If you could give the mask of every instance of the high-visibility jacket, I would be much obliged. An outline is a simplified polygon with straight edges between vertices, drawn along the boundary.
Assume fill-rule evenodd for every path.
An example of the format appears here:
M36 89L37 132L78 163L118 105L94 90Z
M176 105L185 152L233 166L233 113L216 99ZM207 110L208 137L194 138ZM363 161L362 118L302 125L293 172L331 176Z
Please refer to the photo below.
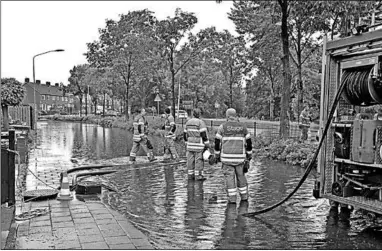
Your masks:
M221 147L215 145L215 153L220 154L221 162L225 164L229 164L234 165L240 164L244 162L246 158L246 154L252 154L252 145L246 148L246 141L250 142L250 135L245 124L237 121L228 121L219 126L216 136L216 140L217 138L221 144Z
M176 126L174 118L172 115L168 115L166 118L164 126L165 126L165 136L166 138L170 138L175 139L175 132Z
M136 142L140 142L142 138L147 130L147 123L145 117L140 114L134 118L133 125L133 141Z
M192 118L186 122L185 129L184 131L187 136L187 151L200 152L204 150L206 144L209 144L209 142L207 134L207 128L205 122L198 118ZM202 134L204 131L205 139L203 140Z

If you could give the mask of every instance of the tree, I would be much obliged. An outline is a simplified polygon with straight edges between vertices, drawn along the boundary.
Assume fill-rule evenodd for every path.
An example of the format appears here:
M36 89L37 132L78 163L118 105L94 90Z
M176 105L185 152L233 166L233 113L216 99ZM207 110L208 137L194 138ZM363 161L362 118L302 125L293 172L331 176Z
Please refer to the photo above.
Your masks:
M70 70L70 76L68 80L69 81L69 85L68 86L69 92L73 93L74 96L78 96L79 97L80 105L80 116L82 116L82 111L83 95L87 93L87 89L88 85L85 79L86 77L86 73L89 67L89 65L85 64L81 65L74 66L72 70ZM86 116L87 114L87 109L86 111Z
M88 48L86 55L87 59L91 65L98 68L107 67L112 68L112 72L117 73L125 84L125 118L129 119L129 101L132 78L138 75L140 70L144 67L148 67L144 60L150 56L155 45L152 34L154 31L156 19L148 9L143 10L130 12L125 15L121 15L119 21L107 20L105 28L99 30L100 35L99 40L87 44Z
M2 112L4 124L4 130L7 131L9 130L9 120L8 107L11 106L15 106L19 105L22 101L26 93L26 91L22 84L14 78L1 78L1 102Z
M159 21L156 36L161 49L163 58L166 60L168 69L171 75L172 110L173 117L175 114L175 102L176 98L175 93L175 77L190 61L194 60L197 55L207 47L208 40L205 35L211 32L208 29L200 31L195 36L189 33L194 27L197 22L196 16L192 13L182 11L179 7L175 12L175 16L171 18L167 16L167 19ZM189 34L188 38L189 42L182 46L180 46L181 41L186 38L186 34ZM183 53L188 53L187 56L181 54Z
M241 37L235 37L226 30L218 33L212 37L213 41L212 46L209 48L212 55L210 61L217 66L221 73L224 77L225 82L229 89L229 101L228 106L233 108L234 87L241 88L241 82L244 71L246 63L246 52L244 39ZM239 106L234 108L239 109Z

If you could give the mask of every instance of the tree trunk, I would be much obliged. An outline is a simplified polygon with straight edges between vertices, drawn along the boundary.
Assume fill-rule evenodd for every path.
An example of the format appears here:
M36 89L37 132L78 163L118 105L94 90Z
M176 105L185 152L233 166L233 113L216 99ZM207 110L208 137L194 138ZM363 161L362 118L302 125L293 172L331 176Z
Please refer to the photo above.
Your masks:
M95 109L94 110L94 115L97 115L97 97L94 102Z
M297 66L298 74L297 93L297 120L299 123L299 115L302 107L303 101L303 89L302 70L302 54L301 45L302 39L301 30L301 26L300 23L297 27L298 31L297 38Z
M82 94L78 96L81 98L79 98L80 104L80 110L79 108L80 112L80 117L82 117L82 113L83 99L83 95Z
M85 98L85 116L89 115L88 114L88 103L87 96L88 96L86 93Z
M4 127L4 131L9 131L9 121L8 106L2 106L3 123Z
M282 65L283 63L283 93L281 99L280 127L280 137L286 140L289 136L289 121L287 117L287 112L289 109L290 94L291 76L289 57L289 40L287 18L288 20L288 0L278 0L281 7L282 12L281 35L283 50Z
M125 105L125 116L127 122L129 120L128 105L129 88L129 85L130 84L126 83L126 90Z
M172 114L175 119L175 117L175 85L175 73L174 69L173 54L174 53L172 49L171 54L171 61L170 65L171 77L171 82L172 98Z
M103 98L103 116L105 116L105 105L106 93L104 93Z

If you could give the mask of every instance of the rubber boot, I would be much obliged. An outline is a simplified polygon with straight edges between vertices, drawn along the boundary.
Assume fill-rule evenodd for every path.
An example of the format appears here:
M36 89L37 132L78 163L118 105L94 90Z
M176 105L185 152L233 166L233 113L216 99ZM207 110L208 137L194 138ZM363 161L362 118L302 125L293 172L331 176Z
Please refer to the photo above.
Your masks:
M207 179L206 178L204 175L203 171L199 171L198 175L196 175L195 180L199 181L203 181Z
M243 188L239 188L240 195L241 197L241 201L247 201L248 199L248 186L247 186ZM242 193L241 189L245 190L244 191L244 193Z
M131 164L135 164L136 162L136 157L134 157L130 156L130 160Z
M150 162L152 162L156 160L157 160L154 156L153 152L150 152L149 159Z
M194 170L188 170L188 179L190 180L194 180L195 178Z
M236 204L236 196L229 196L228 199L228 203L232 204Z

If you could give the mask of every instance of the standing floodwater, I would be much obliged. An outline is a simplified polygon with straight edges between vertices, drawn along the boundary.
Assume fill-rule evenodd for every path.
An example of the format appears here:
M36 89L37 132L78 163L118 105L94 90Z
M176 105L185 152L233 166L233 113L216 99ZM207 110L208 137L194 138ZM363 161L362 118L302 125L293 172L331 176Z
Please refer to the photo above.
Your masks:
M134 225L147 235L154 246L160 249L382 249L382 233L376 229L365 228L371 223L364 220L355 211L351 214L330 212L327 200L323 199L315 200L312 195L315 173L311 174L295 195L283 205L254 219L240 216L242 213L255 211L276 203L293 190L303 173L304 169L270 161L254 162L247 174L250 198L247 203L227 204L223 176L221 170L221 164L213 166L205 166L207 180L203 182L187 180L187 171L184 165L164 167L146 167L136 168L128 166L120 166L118 172L100 177L102 182L110 187L114 188L117 192L104 191L101 197L103 201L126 216ZM54 122L50 121L39 123L37 150L31 152L30 159L33 160L37 155L38 170L50 167L44 161L38 161L47 156L55 156L61 165L70 165L72 158L83 159L90 161L128 156L132 134L124 130L77 123ZM163 155L163 146L160 138L150 138L153 142L156 155ZM179 152L184 156L184 149L178 144Z

